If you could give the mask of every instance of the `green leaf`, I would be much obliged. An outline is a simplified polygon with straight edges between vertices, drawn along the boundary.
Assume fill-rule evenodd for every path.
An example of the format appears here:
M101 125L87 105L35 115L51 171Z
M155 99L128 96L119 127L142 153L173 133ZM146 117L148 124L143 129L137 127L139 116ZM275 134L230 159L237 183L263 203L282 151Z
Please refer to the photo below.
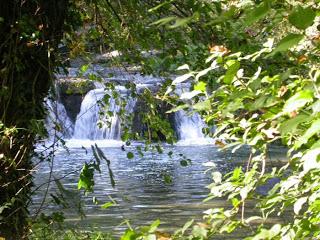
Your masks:
M263 220L263 218L259 216L252 216L248 218L244 221L248 224L253 221L259 221Z
M115 185L114 175L111 168L111 161L104 155L103 151L99 148L97 144L95 144L94 147L92 145L92 149L95 157L98 163L98 171L100 171L99 164L100 166L100 161L97 160L100 159L104 159L106 161L108 169L110 179L112 187L116 186ZM97 153L98 157L97 159L96 155Z
M238 61L232 60L230 60L227 62L228 68L223 80L225 82L223 83L230 84L232 82L238 71L240 67L240 63Z
M270 97L266 95L263 95L258 98L252 103L251 102L249 106L248 104L248 108L251 112L252 111L263 108L264 106L265 108L265 103L266 103L268 98Z
M134 158L134 154L132 152L128 152L127 154L127 158L130 159Z
M272 51L271 55L273 55L278 52L282 52L287 50L293 47L299 43L304 37L304 35L300 34L298 34L290 33L279 42L276 48Z
M180 165L184 167L188 166L188 161L186 160L181 160L180 163Z
M252 189L252 187L250 186L244 186L240 191L240 195L242 200L245 200L247 198L248 194Z
M303 30L307 28L312 25L316 16L316 14L311 7L304 8L299 5L300 6L295 7L295 8L289 16L289 22L297 28Z
M159 219L158 219L154 221L151 225L149 229L149 233L151 233L155 232L158 227L160 224L161 223Z
M220 228L220 233L226 232L229 233L233 232L238 226L241 223L238 221L231 221L227 223L228 224L223 225L221 229Z
M233 180L237 180L238 181L239 180L241 175L243 172L242 173L242 168L240 167L238 167L234 169L232 177Z
M203 239L207 237L208 231L204 228L198 225L195 225L193 228L192 233L195 237L199 237L196 239L200 238L198 239Z
M308 103L313 101L313 92L309 90L302 90L291 97L287 100L283 108L283 112L286 113L290 113L299 109L302 107L303 107Z
M312 119L307 115L305 114L299 114L299 115L291 119L285 121L281 124L279 129L282 136L283 136L289 133L294 134L297 128L301 123L306 122Z
M133 240L138 238L138 235L132 230L129 229L127 230L126 231L121 237L121 240Z
M85 163L81 171L78 183L78 189L82 189L81 188L85 189L85 191L93 191L94 181L93 176L94 178L94 170L91 166L86 163Z
M166 184L171 184L172 182L172 177L170 176L171 175L165 174L164 173L163 178Z
M189 18L180 18L176 19L175 23L172 25L171 24L169 28L173 29L176 28L186 25L194 18L190 17L187 17Z
M148 12L152 12L156 11L166 5L170 4L171 1L166 1L148 10Z
M180 105L176 107L171 109L172 110L170 110L165 113L169 113L176 112L182 110L186 108L188 108L189 105L187 104L182 104L184 105Z
M193 224L194 220L194 219L189 220L191 221L186 222L182 229L181 228L181 232L183 235L185 231Z
M298 148L304 144L306 144L310 138L314 135L318 133L320 133L320 119L319 119L315 121L314 121L311 126L307 130L299 140L296 142L295 147Z
M161 26L166 24L176 19L178 17L170 16L172 17L168 17L160 19L150 24L152 27L152 25L156 25Z
M89 66L88 64L84 64L86 65L82 65L80 69L80 75L82 75L88 70Z
M192 106L193 108L194 109L198 111L209 110L210 110L211 106L210 100L208 98L207 100L200 102L197 103Z
M110 202L106 202L105 204L101 205L102 210L103 209L106 209L114 205L114 203Z
M199 82L194 86L194 90L201 91L201 92L205 92L206 90L206 83L201 81Z
M244 20L246 26L249 26L261 19L265 17L268 13L270 9L270 7L268 3L267 2L263 2L265 3L261 3L258 7L256 7L252 10L246 14L246 16Z

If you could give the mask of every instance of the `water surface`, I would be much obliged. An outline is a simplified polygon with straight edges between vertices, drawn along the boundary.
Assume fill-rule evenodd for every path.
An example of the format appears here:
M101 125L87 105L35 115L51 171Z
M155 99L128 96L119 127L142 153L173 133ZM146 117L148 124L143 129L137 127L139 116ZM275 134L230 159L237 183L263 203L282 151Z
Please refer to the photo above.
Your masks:
M161 229L165 231L172 231L179 227L192 218L201 221L203 211L211 207L221 207L226 205L225 200L214 200L204 203L202 202L209 192L206 186L211 183L211 172L218 170L224 173L230 171L237 165L242 165L248 155L246 150L238 151L235 156L226 151L220 151L213 145L177 146L166 146L163 155L151 151L145 152L144 157L138 156L134 146L126 147L125 151L115 144L110 147L101 148L111 163L111 168L115 177L116 185L113 189L110 183L106 162L101 162L102 174L95 173L95 181L94 192L87 195L80 194L85 203L83 207L86 216L82 221L75 211L64 209L67 222L81 226L87 229L94 227L104 231L112 231L121 232L128 226L121 224L127 219L132 226L146 225L157 219L161 220ZM72 145L68 152L62 149L56 152L53 164L53 174L54 178L60 178L66 189L76 191L79 177L79 171L84 163L90 161L93 157L90 148L84 149ZM36 186L47 181L50 170L50 164L44 162L40 166L35 178ZM43 198L46 185L34 194L32 208L33 212L40 204ZM53 207L48 197L45 211L49 212L60 208ZM112 201L118 203L107 209L101 209L101 204ZM192 161L185 167L181 166L180 160L188 159ZM274 149L274 161L284 149ZM129 160L126 155L128 151L135 152L135 157ZM50 187L50 193L58 191L54 182ZM93 196L98 199L99 204L94 204L92 200ZM70 196L71 205L76 203L76 199ZM174 152L171 158L167 155L170 151Z

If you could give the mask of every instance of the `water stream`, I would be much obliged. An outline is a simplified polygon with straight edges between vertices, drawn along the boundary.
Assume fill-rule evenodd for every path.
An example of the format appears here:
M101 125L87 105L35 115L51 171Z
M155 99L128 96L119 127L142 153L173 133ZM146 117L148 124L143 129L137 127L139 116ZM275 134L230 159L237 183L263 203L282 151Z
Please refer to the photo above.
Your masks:
M134 146L123 150L119 147L101 148L111 163L111 167L114 173L116 184L115 189L111 186L106 164L102 162L102 174L97 174L95 178L96 183L94 193L82 198L85 202L85 210L87 217L81 221L75 211L65 210L69 222L87 227L94 226L107 231L113 230L120 231L127 227L118 225L128 219L133 226L145 225L156 219L161 219L162 227L169 231L181 226L186 221L192 218L201 219L201 213L209 207L225 205L223 200L206 203L201 203L208 193L207 185L211 183L211 172L204 173L211 166L224 172L233 168L235 162L231 162L230 154L217 151L214 146L166 146L164 154L158 154L147 151L143 157L139 157ZM70 154L62 150L57 152L54 161L54 178L64 177L61 181L67 189L76 191L79 172L84 162L88 162L93 158L89 148L87 153L83 148L70 148ZM37 185L46 181L50 170L49 165L43 163L35 179ZM40 188L33 200L33 205L38 206L42 200L44 191ZM103 203L111 201L109 197L116 201L117 205L104 210L99 206ZM191 159L190 165L183 167L179 164L182 158L179 154ZM129 160L126 156L127 151L133 151L137 156L133 159ZM97 197L101 204L95 205L92 201L93 196ZM238 160L245 158L247 153L238 154ZM166 183L164 176L170 176L172 183ZM50 191L53 192L57 191L57 187L52 183ZM167 156L169 151L175 152L172 157Z

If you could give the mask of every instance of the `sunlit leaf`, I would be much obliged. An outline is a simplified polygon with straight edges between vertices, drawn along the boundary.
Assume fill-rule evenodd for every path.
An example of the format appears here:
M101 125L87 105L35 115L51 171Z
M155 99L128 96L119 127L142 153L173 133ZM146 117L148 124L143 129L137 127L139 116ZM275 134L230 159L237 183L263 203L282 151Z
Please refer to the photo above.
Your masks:
M206 83L201 81L199 82L194 86L194 90L204 92L206 91Z
M303 162L303 169L305 173L306 173L312 169L319 168L320 166L320 161L319 163L318 158L320 154L320 148L317 148L310 150L301 158L301 162Z
M238 71L240 67L240 63L237 61L231 60L227 62L228 68L226 73L223 79L224 83L229 84L232 82Z
M186 100L191 99L196 96L202 93L203 92L198 90L194 90L190 92L185 92L181 94L180 99L182 100Z
M313 92L309 90L303 90L299 92L298 92L286 101L286 102L283 108L283 112L285 113L289 113L297 110L304 106L308 103L313 101Z
M182 234L193 224L194 220L194 219L191 220L185 223L182 229L181 230Z
M307 143L310 138L316 134L319 134L320 132L320 119L319 119L315 121L314 121L310 127L307 130L298 140L295 145L296 148L298 148L304 144Z
M310 118L308 115L304 114L301 114L293 118L283 122L280 126L279 130L280 130L281 135L283 135L283 136L289 133L294 134L297 128L301 123L306 122L310 120Z
M136 239L140 236L139 235L135 233L136 232L130 229L127 229L123 235L121 236L120 240L131 240Z
M168 3L169 5L171 1L165 1L160 4L148 10L148 12L154 12L163 7L164 6L168 5Z
M222 181L222 174L221 173L216 171L217 172L213 172L212 174L212 178L213 180L216 184L220 184Z
M172 21L176 19L176 17L174 16L170 16L172 17L168 17L160 19L150 24L151 25L156 25L161 26L171 22Z
M94 181L94 170L91 166L86 163L85 163L82 168L79 178L78 185L78 189L82 189L82 188L86 191L93 191Z
M176 107L171 109L172 110L170 110L165 113L169 113L176 112L187 108L190 106L187 104L182 104L184 105L180 105Z
M151 224L149 229L149 233L151 233L155 232L158 227L160 224L161 223L159 219L156 220Z
M202 239L206 238L208 233L208 229L207 231L205 228L198 225L195 225L193 228L192 233L194 236L199 238Z
M204 76L205 75L210 71L213 70L213 67L209 66L211 67L205 69L201 71L196 75L195 80L198 81L200 77Z
M175 84L181 83L185 81L191 77L193 77L193 74L192 73L188 73L186 74L185 74L176 78L172 83L173 85L177 85Z
M307 203L308 197L301 197L303 198L299 198L294 204L294 213L298 215L304 203L305 205L306 201Z
M194 109L199 111L206 110L210 110L211 106L210 100L209 99L201 102L199 102L197 103L192 106L193 108Z
M181 27L186 25L194 18L190 17L188 18L180 18L176 19L175 23L174 24L169 26L169 28L172 28L170 29Z
M115 204L111 202L106 202L105 204L101 205L102 210L103 209L107 209Z
M180 66L176 69L179 70L189 70L189 65L187 64L185 64Z

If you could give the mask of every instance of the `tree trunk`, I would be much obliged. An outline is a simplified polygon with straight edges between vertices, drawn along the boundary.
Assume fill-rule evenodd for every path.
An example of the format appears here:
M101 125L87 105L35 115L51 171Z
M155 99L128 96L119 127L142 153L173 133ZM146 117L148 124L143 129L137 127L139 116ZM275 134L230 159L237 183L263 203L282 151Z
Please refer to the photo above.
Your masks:
M52 82L52 71L55 64L53 51L61 39L67 7L68 0L2 0L0 8L0 96L0 237L7 239L26 239L28 210L26 204L30 197L30 190L32 183L32 167L31 156L33 152L33 145L44 118L43 99L47 94Z

